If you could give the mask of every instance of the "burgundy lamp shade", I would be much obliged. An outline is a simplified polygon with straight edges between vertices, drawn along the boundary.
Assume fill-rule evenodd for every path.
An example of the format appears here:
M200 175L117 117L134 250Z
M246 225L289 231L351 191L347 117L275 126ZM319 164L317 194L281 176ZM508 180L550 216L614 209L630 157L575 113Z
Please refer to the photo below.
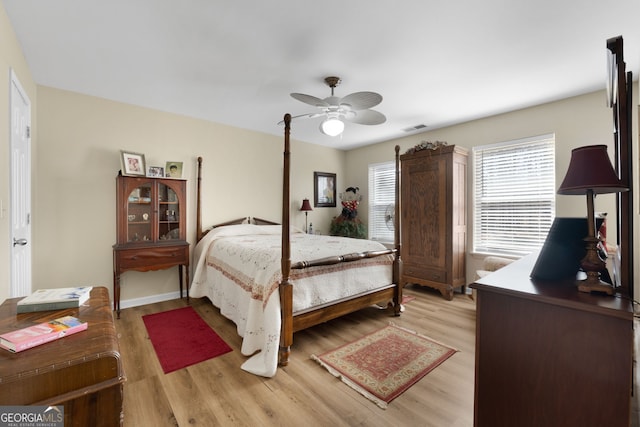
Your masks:
M308 199L304 198L300 210L305 212L305 232L309 232L308 225L308 220L307 215L308 217L308 211L312 211L312 208Z
M300 209L300 211L312 211L312 208L308 199L304 198L306 199L303 199L302 205Z
M583 195L587 194L588 190L592 190L594 194L599 194L620 192L628 190L618 177L614 170L609 158L606 145L592 145L573 149L568 170L564 179L557 192L558 194L569 195Z

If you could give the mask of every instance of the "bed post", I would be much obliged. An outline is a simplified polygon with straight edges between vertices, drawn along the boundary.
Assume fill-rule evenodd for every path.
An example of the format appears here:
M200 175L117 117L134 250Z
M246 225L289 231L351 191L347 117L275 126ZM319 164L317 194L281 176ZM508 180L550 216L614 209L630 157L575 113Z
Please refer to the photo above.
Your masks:
M196 230L197 235L196 238L196 242L200 241L202 237L202 233L201 202L201 179L202 161L203 161L202 157L198 157L197 160L198 165L197 166L197 183L196 206L197 215L196 220Z
M396 144L395 149L395 198L394 221L394 238L395 250L396 250L394 259L392 277L393 282L396 286L394 292L394 315L399 316L401 312L402 294L404 284L400 283L402 276L402 267L400 234L401 221L400 214L401 210L400 185L400 157L399 159L400 146Z
M290 243L290 140L289 142L291 115L285 113L284 120L285 125L284 138L284 156L283 179L282 216L282 251L281 262L282 280L279 286L279 290L281 306L281 324L280 345L278 359L279 365L284 366L288 364L290 349L293 340L292 285L289 279L291 266Z

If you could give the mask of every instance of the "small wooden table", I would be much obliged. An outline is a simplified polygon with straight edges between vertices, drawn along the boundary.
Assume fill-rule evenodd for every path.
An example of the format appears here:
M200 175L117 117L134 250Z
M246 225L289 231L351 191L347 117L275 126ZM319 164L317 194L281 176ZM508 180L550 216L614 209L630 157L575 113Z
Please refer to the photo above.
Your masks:
M88 330L18 353L13 353L0 348L0 405L64 405L65 426L121 426L123 422L123 384L125 380L108 292L105 287L95 287L88 302L80 308L17 314L15 305L21 298L8 299L0 305L0 334L68 315L73 316L88 322Z
M187 302L189 299L189 243L185 242L171 243L167 244L158 244L146 246L144 245L133 247L122 245L114 245L113 250L114 278L114 310L116 311L118 320L120 317L120 278L121 274L127 271L138 271L143 272L166 269L171 267L178 266L180 297L183 298L183 277L185 277Z

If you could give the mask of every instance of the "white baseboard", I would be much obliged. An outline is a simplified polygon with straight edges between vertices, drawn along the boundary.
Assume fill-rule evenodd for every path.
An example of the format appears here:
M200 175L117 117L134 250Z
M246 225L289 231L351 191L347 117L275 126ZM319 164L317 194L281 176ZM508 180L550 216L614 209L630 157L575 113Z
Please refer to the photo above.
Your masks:
M180 299L180 295L179 291L169 293L154 295L144 297L125 300L120 300L120 308L123 309L145 305L160 302L176 299Z

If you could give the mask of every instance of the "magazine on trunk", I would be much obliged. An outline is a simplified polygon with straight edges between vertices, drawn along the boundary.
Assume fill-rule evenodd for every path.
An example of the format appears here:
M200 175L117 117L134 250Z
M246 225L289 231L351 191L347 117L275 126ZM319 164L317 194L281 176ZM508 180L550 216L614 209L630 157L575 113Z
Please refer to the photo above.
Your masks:
M0 335L0 346L12 352L18 352L43 344L50 342L81 331L86 330L88 326L87 322L78 319L72 316L65 316L60 318L46 322L13 331Z

